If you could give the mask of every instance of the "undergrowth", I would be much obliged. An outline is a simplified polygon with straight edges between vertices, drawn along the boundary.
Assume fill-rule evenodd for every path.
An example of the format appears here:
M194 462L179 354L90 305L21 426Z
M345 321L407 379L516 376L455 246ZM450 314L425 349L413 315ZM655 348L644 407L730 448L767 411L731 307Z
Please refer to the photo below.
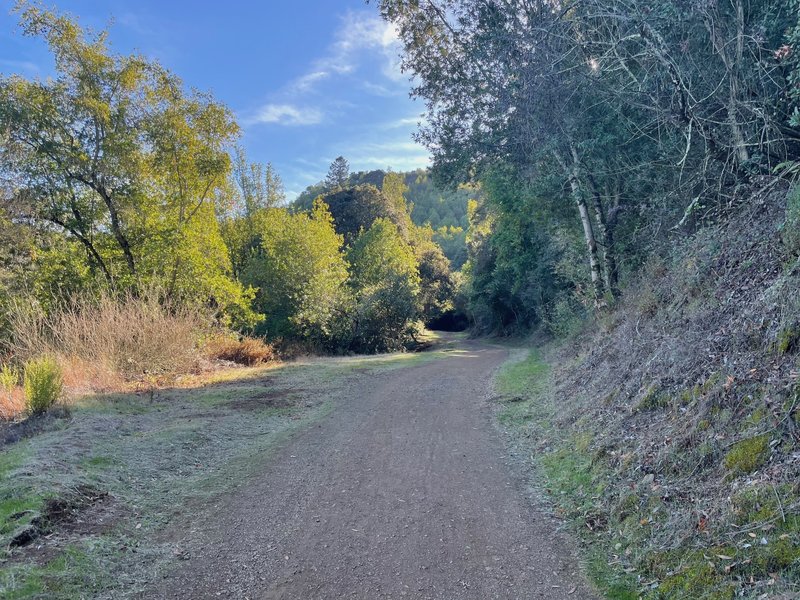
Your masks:
M691 449L671 447L661 465L687 463L671 472L635 449L636 437L647 437L629 420L626 442L616 437L579 402L558 394L554 371L539 349L519 355L500 371L495 382L501 403L497 418L510 434L510 442L533 460L535 485L546 490L557 514L566 520L583 543L585 570L603 596L613 599L684 599L722 600L737 597L779 597L796 588L800 578L800 484L776 484L752 478L751 474L766 464L776 445L767 433L743 437L726 448L711 451L709 480L716 497L693 497L704 484L699 476L692 484L693 471L697 470ZM712 384L694 389L668 403L676 419L682 408L709 393L714 385L725 385L716 378ZM741 426L757 429L764 426L765 416L754 410ZM710 436L721 434L716 424L710 424ZM615 400L609 396L596 404L609 405ZM635 410L622 419L640 419Z
M610 598L638 597L656 599L800 598L800 304L800 268L795 241L800 194L773 183L750 193L729 218L708 224L654 253L612 310L606 310L568 342L554 342L508 365L498 379L504 402L498 419L513 432L512 439L535 464L539 486L548 489L558 512L572 524L588 548L593 578Z

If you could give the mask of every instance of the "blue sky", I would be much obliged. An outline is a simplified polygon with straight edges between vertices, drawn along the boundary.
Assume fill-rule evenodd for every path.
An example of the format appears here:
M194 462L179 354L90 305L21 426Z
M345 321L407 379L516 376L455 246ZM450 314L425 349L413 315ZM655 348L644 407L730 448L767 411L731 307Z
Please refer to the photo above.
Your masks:
M188 86L211 92L234 111L243 130L241 142L252 160L272 163L284 179L289 199L324 176L332 159L344 154L354 171L391 167L396 170L410 170L428 165L428 152L411 140L423 106L409 99L409 78L399 72L397 56L399 49L394 30L378 18L376 6L357 0L178 1L174 0L105 1L61 0L57 8L78 17L82 26L98 29L109 27L112 50L121 53L137 51L156 59L182 78ZM17 73L27 77L46 77L52 73L52 62L42 42L19 35L10 0L0 0L0 74Z

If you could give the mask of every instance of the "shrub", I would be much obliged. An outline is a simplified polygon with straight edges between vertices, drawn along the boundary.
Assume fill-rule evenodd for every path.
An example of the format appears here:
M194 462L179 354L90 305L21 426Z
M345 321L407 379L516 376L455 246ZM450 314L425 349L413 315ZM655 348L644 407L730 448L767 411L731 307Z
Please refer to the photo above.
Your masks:
M18 384L18 372L9 365L2 365L0 368L0 391L8 393Z
M62 373L57 361L51 356L43 356L30 360L25 364L23 381L25 394L26 408L30 414L40 414L45 412L54 405L61 395L63 390Z
M558 338L565 339L577 334L585 324L587 315L586 309L574 295L567 295L559 298L547 307L542 319L543 324L551 334Z
M260 339L245 336L241 340L228 336L215 336L206 343L205 351L209 358L229 361L248 366L252 366L272 361L277 357L272 346Z

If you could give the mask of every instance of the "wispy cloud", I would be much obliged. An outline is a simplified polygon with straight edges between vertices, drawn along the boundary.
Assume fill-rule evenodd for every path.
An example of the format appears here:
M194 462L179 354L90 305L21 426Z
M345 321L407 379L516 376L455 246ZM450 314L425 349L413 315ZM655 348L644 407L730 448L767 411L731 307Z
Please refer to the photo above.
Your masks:
M385 129L389 129L412 128L425 123L424 115L413 115L397 119L387 122L381 126Z
M36 74L40 73L40 67L36 64L29 61L25 61L5 59L0 59L0 69L4 70L8 69L17 73Z
M248 115L242 115L242 120L246 125L275 124L292 126L319 124L331 117L331 112L308 106L309 99L325 81L338 77L354 74L361 66L378 57L380 72L387 80L383 83L360 82L363 87L375 95L390 97L399 93L399 89L392 90L390 85L403 79L399 66L400 44L396 28L373 13L349 11L341 17L341 22L332 42L319 58L312 62L306 72L285 84L283 88L271 95L269 102ZM331 98L326 98L326 106L331 105ZM307 104L302 109L297 103Z
M314 61L309 72L291 82L287 87L287 92L308 92L314 89L317 84L335 75L343 75L353 73L368 53L378 52L382 57L384 63L380 71L390 80L397 81L403 79L404 75L400 72L399 61L400 46L397 30L393 25L372 14L351 11L343 15L341 25L335 36L335 40L322 57Z
M275 124L291 126L300 126L313 125L321 123L323 119L323 113L319 109L312 107L301 107L290 104L266 104L260 108L256 114L246 121L251 124Z
M390 167L395 170L405 171L428 167L430 163L430 156L426 149L410 140L404 139L400 139L377 143L373 142L351 145L346 155L352 166L359 169L374 169Z

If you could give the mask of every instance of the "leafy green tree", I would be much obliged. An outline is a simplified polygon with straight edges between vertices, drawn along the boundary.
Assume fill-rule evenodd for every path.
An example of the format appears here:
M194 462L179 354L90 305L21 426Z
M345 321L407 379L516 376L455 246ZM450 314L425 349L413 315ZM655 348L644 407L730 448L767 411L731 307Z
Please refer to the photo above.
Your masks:
M404 174L394 172L390 172L385 175L382 183L381 190L388 200L393 208L393 212L404 220L405 229L408 230L412 227L412 223L410 215L413 209L413 205L408 202L406 198L409 188L406 184Z
M420 292L420 279L418 263L412 247L404 240L395 224L388 219L380 218L355 240L347 255L352 274L350 281L356 300L351 316L352 323L351 348L361 351L374 352L394 350L402 347L413 333L414 322L419 313L418 297Z
M493 169L485 178L483 200L470 202L470 228L467 240L469 259L464 267L467 310L477 330L486 333L512 333L543 325L555 302L563 297L571 298L576 287L589 285L585 270L577 269L583 277L580 282L570 281L557 274L556 265L562 255L551 231L564 231L553 226L554 222L567 217L542 212L536 197L536 190L522 184L513 169ZM520 207L518 195L521 191L528 202ZM509 204L520 210L508 210Z
M529 183L559 177L555 194L538 198L556 212L556 204L572 202L576 223L568 229L582 232L591 284L589 294L599 307L618 292L621 251L637 246L639 240L622 238L621 233L663 231L665 223L689 226L705 200L723 207L732 188L779 163L800 156L800 133L786 125L792 88L785 69L775 60L791 55L791 47L776 53L789 26L797 23L796 13L785 1L702 3L588 0L558 11L548 0L495 2L476 0L381 0L382 14L396 25L405 48L404 66L418 77L414 93L428 102L428 120L417 136L432 152L436 177L454 183L479 179L496 166L510 165ZM451 218L438 210L440 221ZM691 197L689 207L679 206Z
M347 298L348 267L342 251L342 237L335 232L330 214L323 203L317 202L310 213L291 214L287 209L273 208L262 211L257 218L256 227L261 241L259 247L252 255L242 275L245 284L258 288L254 304L256 309L267 317L258 330L273 338L295 338L323 344L330 338L341 309Z
M70 242L82 245L86 267L113 288L158 284L171 295L190 301L212 302L224 310L231 308L240 315L247 314L247 292L233 278L218 226L214 206L216 192L224 183L231 167L228 149L239 131L229 110L201 92L184 93L182 81L159 65L140 56L120 56L109 53L105 32L90 38L72 19L23 2L18 7L23 33L44 38L55 58L57 78L32 82L17 76L0 79L0 129L5 132L2 168L5 177L20 182L9 206L14 218L24 219L43 229L59 228Z
M285 193L283 181L271 163L263 164L249 161L243 149L237 146L234 156L232 175L234 187L232 196L229 200L230 206L229 210L236 214L247 217L252 216L262 209L277 207L285 202Z
M455 285L449 261L440 246L432 240L433 232L429 229L423 229L424 241L415 243L415 253L418 257L420 278L420 312L426 323L433 321L446 312L453 309L453 302L455 294Z
M408 238L408 217L406 212L400 208L398 204L390 199L376 187L367 184L353 187L326 195L321 198L328 206L334 221L337 232L343 235L346 243L351 244L362 230L369 229L377 219L388 219L396 225L402 237Z
M435 230L433 236L433 240L441 247L443 252L450 262L452 269L457 270L461 268L466 261L467 257L466 246L466 231L461 226L455 227L441 227Z
M352 266L351 282L357 289L372 285L379 285L387 275L392 273L400 275L408 279L410 288L416 294L419 290L419 279L418 266L413 249L403 238L398 228L391 220L384 218L377 218L371 227L360 234L348 252L348 259Z
M234 275L239 277L254 249L260 245L260 239L256 225L258 217L265 209L277 207L285 202L285 195L281 178L270 163L261 164L248 161L242 148L236 148L233 171L226 185L219 189L217 201L217 207L222 235L228 250Z

